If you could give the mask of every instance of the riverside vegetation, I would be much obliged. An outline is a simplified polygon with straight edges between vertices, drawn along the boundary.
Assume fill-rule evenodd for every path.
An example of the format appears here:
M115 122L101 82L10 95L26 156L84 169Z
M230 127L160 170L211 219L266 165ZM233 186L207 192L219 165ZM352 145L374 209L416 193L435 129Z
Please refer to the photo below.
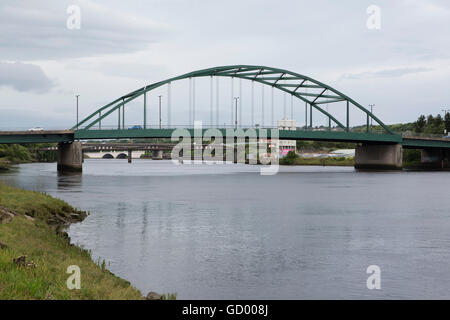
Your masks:
M38 192L27 191L0 184L0 299L143 299L140 291L135 288L127 281L115 276L106 269L106 263L102 261L93 262L89 251L70 244L70 240L62 228L71 223L81 221L86 217L86 213L75 209L63 201ZM81 273L81 290L68 290L66 283L69 276L66 272L69 265L76 265L80 267Z
M31 162L35 158L35 154L34 150L43 147L47 147L54 146L54 144L32 144L28 145L12 144L0 144L0 171L8 170L12 164L25 163ZM52 162L56 161L56 152L48 151L39 151L38 153L39 161L46 162Z
M280 159L280 165L299 165L322 166L354 166L354 157L346 157L348 158L343 157L321 158L303 158L299 156L294 152L290 151L286 156Z

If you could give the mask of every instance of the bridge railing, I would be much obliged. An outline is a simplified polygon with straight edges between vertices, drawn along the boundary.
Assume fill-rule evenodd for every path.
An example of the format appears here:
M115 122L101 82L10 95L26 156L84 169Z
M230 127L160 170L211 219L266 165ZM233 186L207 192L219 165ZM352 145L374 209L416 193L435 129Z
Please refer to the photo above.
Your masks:
M404 137L409 138L413 137L430 138L443 138L447 137L443 134L438 134L422 133L418 133L410 131L406 131L408 132L404 132L398 133Z
M327 127L323 126L309 127L301 126L303 127L289 128L285 128L285 129L281 127L264 125L265 126L255 125L244 125L246 124L239 125L238 123L237 128L246 130L249 129L275 129L286 130L309 131L326 131L341 132L345 132L345 130L339 127ZM108 125L104 126L92 127L86 130L92 131L99 130L143 130L145 126L139 125L127 125L119 127L116 125ZM146 125L145 129L193 129L193 126L185 125ZM234 125L230 125L224 124L218 127L215 125L210 125L206 124L201 126L204 129L216 128L221 129L234 129L237 127ZM86 129L80 128L77 130L84 130Z

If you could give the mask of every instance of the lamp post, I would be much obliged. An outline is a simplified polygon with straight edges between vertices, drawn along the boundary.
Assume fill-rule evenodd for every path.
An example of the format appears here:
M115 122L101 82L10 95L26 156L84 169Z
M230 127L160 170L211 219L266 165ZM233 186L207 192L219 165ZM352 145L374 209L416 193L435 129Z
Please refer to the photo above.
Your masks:
M161 115L161 103L162 95L159 95L159 129L161 129L161 122L162 124Z
M444 109L440 110L444 112L444 118L443 118L445 126L444 130L444 134L448 134L447 129L446 122L445 122L447 114L450 112L450 109L445 109L445 106Z
M79 113L79 96L81 95L77 95L75 96L76 98L76 127L78 131L79 115L78 117Z
M238 124L237 115L238 107L238 103L239 97L234 97L235 103L235 129L237 129Z
M370 130L372 133L373 119L371 116L370 123ZM374 108L375 104L369 104L370 108L371 111L370 111L373 115L373 106Z

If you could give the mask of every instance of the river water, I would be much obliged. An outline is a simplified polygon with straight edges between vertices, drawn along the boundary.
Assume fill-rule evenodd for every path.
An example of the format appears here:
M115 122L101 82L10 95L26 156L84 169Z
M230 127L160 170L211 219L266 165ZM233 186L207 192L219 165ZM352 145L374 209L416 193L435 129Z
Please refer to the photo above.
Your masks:
M105 259L113 273L128 280L145 294L150 291L165 293L177 292L179 299L309 299L450 298L450 172L383 172L373 173L355 172L353 168L311 167L282 167L277 175L261 176L257 166L241 165L175 165L168 161L137 160L130 164L123 160L85 160L83 175L57 176L56 164L25 164L8 173L0 174L0 181L27 189L45 192L91 213L85 221L70 227L69 233L74 243L91 250L94 258ZM369 290L365 282L370 275L365 272L369 265L378 265L381 271L381 290Z

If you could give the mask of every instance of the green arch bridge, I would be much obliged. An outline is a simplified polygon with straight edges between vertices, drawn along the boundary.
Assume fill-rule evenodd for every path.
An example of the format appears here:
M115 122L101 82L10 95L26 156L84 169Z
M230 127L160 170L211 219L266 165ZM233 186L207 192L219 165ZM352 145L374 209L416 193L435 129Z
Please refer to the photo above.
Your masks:
M273 88L305 103L305 125L294 130L278 130L279 138L285 140L309 140L354 142L360 144L356 151L356 167L363 168L398 169L402 167L401 158L402 148L423 149L423 162L438 163L441 167L448 166L450 153L450 139L440 138L404 137L394 132L369 110L348 96L332 87L307 76L286 70L263 66L235 65L210 68L192 72L148 85L126 94L99 108L77 123L69 130L45 131L6 131L0 132L0 143L26 143L59 142L61 147L61 158L65 158L65 153L74 153L70 146L75 140L137 138L171 138L176 126L172 126L168 123L157 127L149 126L147 122L147 93L166 85L170 86L172 82L203 77L225 77L246 80ZM126 105L141 97L143 101L143 109L142 126L131 130L125 126ZM357 132L352 131L350 113L354 108L365 115L365 128ZM220 130L225 138L232 131L218 125L218 109L216 113L216 124L213 118L213 107L211 102L209 127ZM258 135L271 126L259 125L243 126L238 121L237 108L234 114L235 122L232 127L246 129L253 127ZM317 113L328 118L328 128L324 130L313 129L313 120ZM117 128L102 128L102 120L117 116ZM194 136L193 121L195 117L195 109L191 111L192 106L190 104L189 117L189 125L183 127ZM334 105L343 106L345 111L345 121L339 121L333 109ZM373 121L385 131L375 134L371 129Z

